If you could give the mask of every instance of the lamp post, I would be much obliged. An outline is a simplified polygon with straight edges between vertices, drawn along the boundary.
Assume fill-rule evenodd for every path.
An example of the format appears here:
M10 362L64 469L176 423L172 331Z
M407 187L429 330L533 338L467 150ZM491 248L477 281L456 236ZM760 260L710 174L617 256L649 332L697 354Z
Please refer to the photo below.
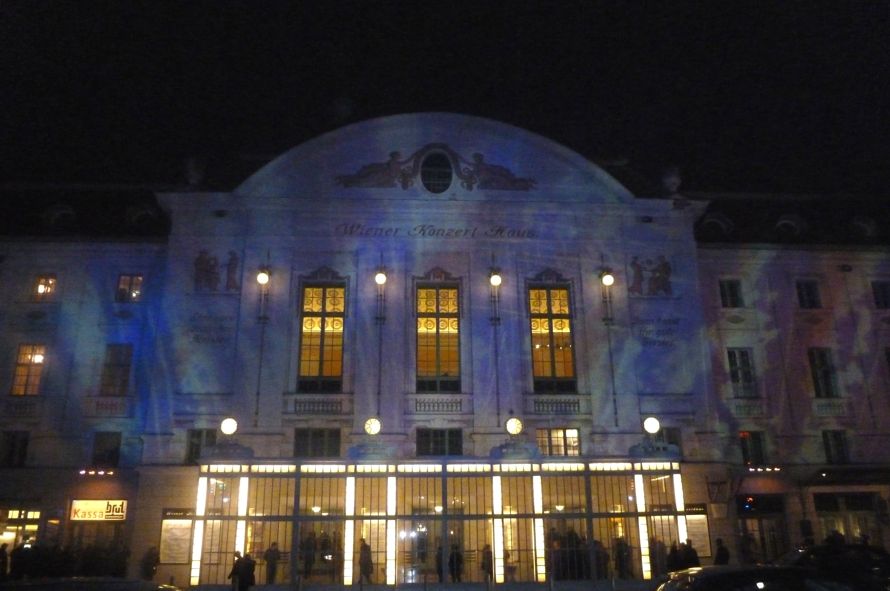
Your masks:
M254 427L258 427L258 421L263 360L264 360L264 347L266 326L268 322L267 308L268 304L270 284L272 273L268 264L260 267L256 276L259 292L258 322L260 326L260 340L258 354L258 366L255 396L254 423Z
M377 325L378 341L377 385L376 398L376 415L380 416L381 410L382 384L382 360L383 338L383 326L386 320L385 311L385 285L387 281L387 277L385 268L380 266L375 274L374 279L377 289L377 305L375 321Z
M615 277L610 267L602 266L599 272L599 277L602 288L602 297L603 313L602 320L606 329L609 360L610 376L614 424L617 428L619 424L618 412L617 395L615 380L614 360L611 337L611 329L613 322L612 294L611 289L615 282Z
M500 389L499 385L500 381L499 362L499 341L498 328L500 324L499 307L499 290L502 283L502 277L500 273L500 269L496 267L492 267L489 273L490 295L490 320L493 332L494 350L494 367L496 411L496 422L500 423Z

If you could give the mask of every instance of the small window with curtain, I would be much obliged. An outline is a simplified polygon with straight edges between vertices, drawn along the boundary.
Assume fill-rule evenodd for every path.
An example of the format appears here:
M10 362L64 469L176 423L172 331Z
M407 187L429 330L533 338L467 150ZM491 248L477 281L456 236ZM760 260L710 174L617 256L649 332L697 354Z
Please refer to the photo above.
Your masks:
M459 296L458 285L419 285L416 291L417 321L417 355L416 384L417 392L460 392L460 337Z
M334 428L296 428L294 432L294 457L323 458L336 458L341 456L341 430Z
M872 281L872 291L874 304L877 309L885 310L890 309L890 281Z
M744 299L742 293L741 281L734 279L719 280L721 303L722 308L744 308Z
M745 348L727 348L727 357L731 382L734 396L738 398L753 398L758 396L752 350Z
M834 398L839 397L836 372L834 367L832 351L828 348L809 348L808 355L815 398Z
M580 442L578 429L572 428L550 428L548 429L536 429L536 435L537 445L543 455L552 456L576 456L580 455Z
M815 280L797 280L796 286L799 308L804 309L818 309L822 307L822 303L819 283Z
M534 392L541 393L575 392L576 388L570 295L568 286L548 285L539 285L528 288L529 302L532 364L534 381Z
M141 301L142 293L143 277L139 275L124 274L119 276L115 297L115 301L119 303L133 303Z
M39 395L46 359L46 347L38 344L25 344L19 346L16 361L13 384L11 394L16 396Z
M92 465L98 467L118 467L120 460L120 452L122 436L120 432L106 431L94 432L92 461Z
M845 464L849 463L849 456L846 432L842 430L826 430L822 432L826 462L830 464Z
M31 294L33 299L36 301L48 301L54 299L57 289L57 280L56 275L51 274L37 276L33 285Z
M126 396L128 392L132 361L133 348L131 344L108 344L106 348L99 392L101 396Z
M458 456L463 455L462 447L463 439L463 433L461 429L432 429L418 428L416 434L416 456Z
M217 439L217 429L189 429L187 433L187 444L185 462L188 465L194 465L199 463L201 456L207 449L216 445Z
M343 354L343 339L345 308L345 285L314 284L304 286L302 290L300 338L297 391L302 392L340 392L342 388Z
M761 466L766 464L766 453L764 435L763 431L740 431L739 438L741 448L743 463L748 466Z
M24 467L26 463L29 440L29 432L18 430L2 431L2 437L0 437L0 467L11 468L17 468Z

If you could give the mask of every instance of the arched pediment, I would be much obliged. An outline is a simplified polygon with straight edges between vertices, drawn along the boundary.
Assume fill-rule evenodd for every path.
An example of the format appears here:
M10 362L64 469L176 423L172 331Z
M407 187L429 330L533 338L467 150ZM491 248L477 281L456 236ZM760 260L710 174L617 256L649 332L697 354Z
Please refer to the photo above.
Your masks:
M444 113L420 113L379 118L351 125L320 136L288 151L265 166L244 182L235 192L240 197L250 199L294 199L323 197L329 199L403 199L492 201L538 200L576 202L620 203L632 200L633 196L625 187L596 165L568 148L526 130L483 118Z

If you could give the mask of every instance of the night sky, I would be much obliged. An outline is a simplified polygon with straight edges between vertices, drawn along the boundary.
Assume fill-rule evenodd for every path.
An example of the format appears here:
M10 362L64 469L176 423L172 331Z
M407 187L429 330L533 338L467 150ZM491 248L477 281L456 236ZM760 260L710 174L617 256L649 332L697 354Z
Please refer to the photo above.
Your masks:
M492 118L540 133L600 162L626 159L641 172L654 175L668 164L680 166L687 190L858 193L886 201L890 192L890 6L885 2L704 1L698 2L483 1L459 2L228 1L57 2L2 0L0 7L0 61L2 65L0 187L37 183L128 183L158 186L182 183L184 157L194 155L231 188L272 157L319 134L356 121L402 112L447 111Z

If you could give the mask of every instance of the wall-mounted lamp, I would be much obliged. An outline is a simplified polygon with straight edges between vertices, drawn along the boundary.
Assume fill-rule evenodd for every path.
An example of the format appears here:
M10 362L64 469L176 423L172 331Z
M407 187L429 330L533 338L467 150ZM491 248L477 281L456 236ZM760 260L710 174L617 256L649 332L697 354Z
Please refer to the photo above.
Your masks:
M364 429L367 434L373 436L379 434L382 428L381 420L378 417L374 416L367 419L364 424Z
M490 320L493 325L496 325L500 323L499 311L499 289L502 283L502 276L500 273L500 269L494 267L490 269L489 277L491 313Z
M230 436L234 434L237 430L238 426L237 420L231 417L227 417L222 420L220 424L220 431L225 435Z
M376 408L376 412L379 417L381 410L382 386L383 326L386 320L386 294L385 285L387 281L386 269L381 265L377 270L374 276L374 280L377 287L377 307L375 320L377 325L378 341L377 346L378 350L377 377Z
M386 319L385 310L385 294L386 296L385 286L387 279L386 268L380 267L375 274L374 279L377 286L377 311L376 320L378 324L384 324Z
M660 429L660 421L655 417L651 416L644 419L643 423L643 427L644 431L650 435L654 435L658 433Z
M604 264L604 257L601 257L602 265L599 270L598 276L602 286L602 297L603 313L602 320L606 328L609 360L610 377L613 406L613 417L615 426L619 426L617 394L615 379L614 357L611 340L611 327L613 323L612 293L611 291L616 279L611 268Z
M607 324L611 324L613 320L612 299L611 289L615 282L615 277L610 267L601 267L599 274L599 278L602 285L603 322Z
M267 310L271 277L271 270L269 266L265 265L259 268L257 272L256 279L259 289L259 303L258 318L261 323L268 321Z
M505 426L506 432L512 436L519 435L523 429L523 423L519 418L515 417L511 417L506 421Z

